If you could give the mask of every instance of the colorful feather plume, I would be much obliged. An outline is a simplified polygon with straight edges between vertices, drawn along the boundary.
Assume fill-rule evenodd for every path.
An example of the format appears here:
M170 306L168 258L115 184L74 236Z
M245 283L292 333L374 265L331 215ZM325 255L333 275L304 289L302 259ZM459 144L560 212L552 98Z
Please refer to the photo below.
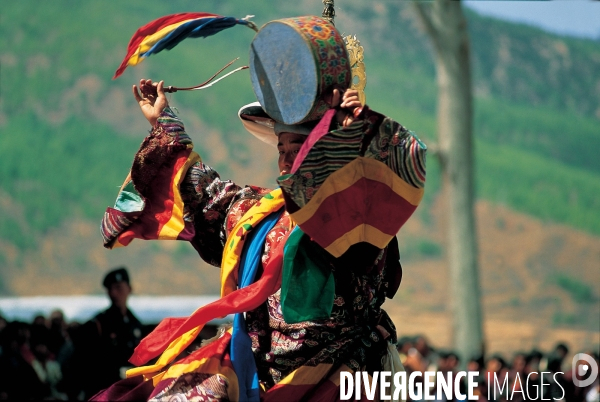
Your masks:
M135 66L149 56L165 49L170 50L186 38L208 37L235 25L245 25L256 30L254 23L245 19L239 19L208 13L180 13L161 17L139 28L132 37L129 43L127 53L121 64L114 74L113 79L121 75L128 66Z

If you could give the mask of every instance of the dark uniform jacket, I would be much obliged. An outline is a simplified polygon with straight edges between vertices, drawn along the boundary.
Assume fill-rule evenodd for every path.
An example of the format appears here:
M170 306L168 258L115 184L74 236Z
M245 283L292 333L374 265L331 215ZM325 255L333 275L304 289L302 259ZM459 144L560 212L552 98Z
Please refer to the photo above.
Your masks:
M132 367L128 361L142 337L143 326L129 309L124 317L117 307L111 306L110 308L98 314L91 320L84 324L81 347L82 356L92 371L91 375L86 375L85 393L88 398L117 381L121 379L121 367Z

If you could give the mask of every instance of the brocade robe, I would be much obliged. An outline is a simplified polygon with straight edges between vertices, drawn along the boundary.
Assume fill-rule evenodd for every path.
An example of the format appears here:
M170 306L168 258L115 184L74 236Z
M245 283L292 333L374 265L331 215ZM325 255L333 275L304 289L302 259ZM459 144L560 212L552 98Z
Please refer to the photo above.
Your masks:
M296 400L318 396L324 398L338 396L339 371L382 370L382 360L388 352L388 344L397 342L394 325L381 307L386 297L392 298L400 283L402 273L396 238L382 250L364 242L354 245L339 258L329 256L324 264L333 274L335 289L330 318L287 324L283 317L279 290L257 308L246 312L246 325L261 387L261 398L265 400ZM128 244L133 238L154 239L173 239L189 241L205 261L217 267L221 266L223 251L231 232L240 219L270 190L252 186L241 186L220 178L217 172L193 155L191 140L186 134L182 123L170 108L166 108L135 156L132 169L121 190L114 208L107 208L102 224L105 247ZM367 109L353 125L354 131L364 133L364 149L410 186L421 191L424 185L425 146L410 132L397 123ZM232 400L232 377L223 374L204 373L198 370L160 381L150 397L154 400L166 400L175 395L184 396L189 400ZM260 263L265 266L295 225L289 214L285 211L266 235ZM174 235L168 227L179 225ZM390 211L380 210L384 216Z

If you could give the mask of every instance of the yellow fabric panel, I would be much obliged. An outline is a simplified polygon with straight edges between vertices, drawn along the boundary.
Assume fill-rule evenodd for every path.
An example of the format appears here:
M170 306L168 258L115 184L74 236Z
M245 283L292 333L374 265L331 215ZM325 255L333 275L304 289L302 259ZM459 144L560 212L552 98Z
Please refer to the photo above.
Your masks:
M263 197L260 201L249 209L235 226L231 232L225 244L223 254L221 269L221 298L237 289L237 271L244 243L241 238L248 232L243 226L250 225L253 227L265 217L281 208L284 204L284 201L281 189L275 189L267 195L273 197L270 199Z
M335 257L341 256L352 245L364 241L368 242L381 249L386 247L394 235L389 235L370 225L364 224L358 226L345 234L326 247L325 250Z
M340 386L340 373L343 372L348 372L353 374L355 372L351 369L347 365L343 364L333 373L329 376L328 380L338 387Z
M332 368L332 364L322 363L316 366L302 366L295 370L280 381L277 385L305 385L316 384L320 382L327 374Z
M161 228L158 238L160 240L176 240L178 236L184 228L185 224L183 220L183 214L184 206L180 191L180 186L185 174L191 166L197 162L201 161L200 157L197 153L192 151L184 165L178 170L172 184L172 191L174 195L174 203L170 220Z
M127 370L126 377L128 378L140 375L148 376L150 375L154 375L175 359L180 353L192 343L203 327L202 325L189 331L173 341L171 343L168 347L162 354L155 364L151 365L138 367Z

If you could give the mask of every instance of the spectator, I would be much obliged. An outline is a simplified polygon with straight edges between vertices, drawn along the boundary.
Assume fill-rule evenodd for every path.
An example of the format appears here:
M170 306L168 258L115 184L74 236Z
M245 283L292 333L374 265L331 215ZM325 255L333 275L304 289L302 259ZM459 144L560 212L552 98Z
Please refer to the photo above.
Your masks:
M562 365L565 358L569 352L568 347L564 343L560 343L556 345L554 350L549 354L548 359L547 370L554 373L562 371Z
M412 347L413 349L413 340L412 338L408 336L403 336L405 337L402 337L398 340L397 349L399 353L400 358L403 365L405 364L407 356L408 356L408 352Z
M1 357L3 353L2 344L2 340L3 332L6 327L8 324L7 320L1 315L0 316L0 357ZM2 399L1 396L0 399Z
M5 329L8 323L6 319L1 315L0 316L0 334Z
M35 357L35 365L34 367L41 381L48 387L49 393L46 397L58 400L67 400L67 395L58 391L57 387L62 378L62 373L60 364L56 361L54 356L48 348L45 341L42 341L33 346L33 354Z
M57 309L51 312L49 322L49 334L47 344L49 349L51 353L55 355L58 359L62 349L68 339L67 330L67 325L64 319L64 315L62 311Z
M419 352L425 362L426 367L430 367L436 363L438 359L437 355L430 345L426 337L422 335L420 335L415 338L414 345L415 349ZM434 369L434 367L431 368Z
M6 399L16 400L31 399L40 400L50 396L50 390L43 377L43 371L40 363L32 351L30 345L30 330L29 325L23 322L14 321L8 324L2 334L2 347L4 352L0 360L0 396Z
M103 284L111 301L111 306L106 310L98 314L91 320L83 325L79 338L81 342L75 347L78 354L77 364L85 366L88 372L80 378L86 400L98 392L123 378L124 368L130 366L128 361L142 337L142 325L133 313L127 308L127 300L132 291L128 272L123 266L107 273L103 280Z
M43 344L47 346L47 342L49 338L49 330L47 326L46 318L42 315L36 315L29 328L30 336L30 343L33 350L38 344Z
M459 365L460 361L459 357L455 352L451 351L438 351L437 371L443 374L445 379L446 378L450 377L450 380L454 387L454 378L455 373L459 370ZM441 398L437 398L437 384L433 392L431 393L435 395L435 402L447 402L454 401L455 398L447 399L444 393L440 394ZM460 391L464 393L466 387L463 380L460 383ZM479 394L477 389L476 391L477 395Z
M458 370L458 366L460 361L459 356L455 352L451 351L445 352L447 351L439 351L438 367L438 371L445 373L451 372L454 373Z
M514 354L511 364L510 374L509 374L511 378L515 378L517 374L521 377L524 375L527 362L527 354L524 352L518 352Z

